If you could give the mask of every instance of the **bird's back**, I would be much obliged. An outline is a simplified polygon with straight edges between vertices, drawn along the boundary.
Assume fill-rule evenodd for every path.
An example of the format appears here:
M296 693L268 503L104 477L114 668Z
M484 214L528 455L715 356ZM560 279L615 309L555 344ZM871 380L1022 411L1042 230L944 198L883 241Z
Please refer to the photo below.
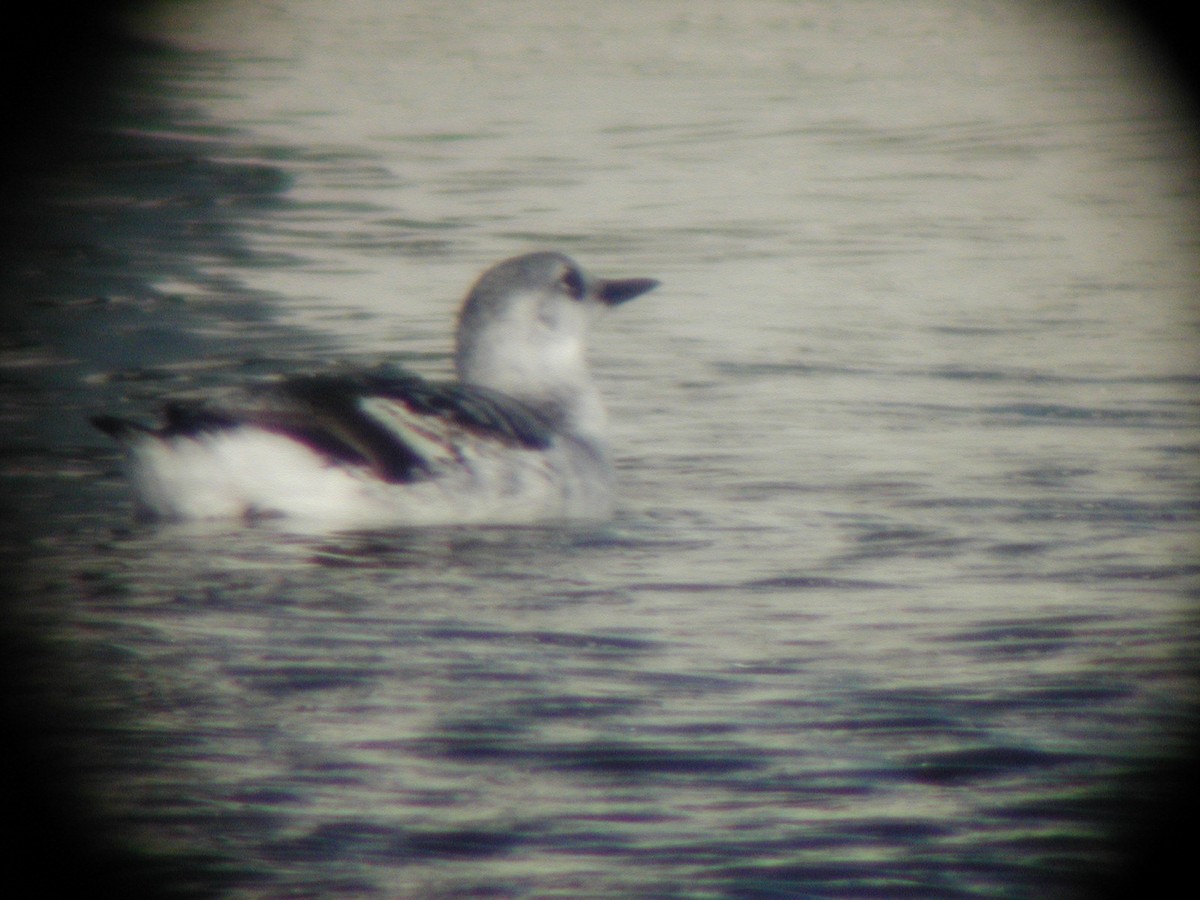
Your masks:
M421 524L463 521L534 521L549 518L605 515L610 505L611 469L604 448L556 431L550 415L502 394L465 384L429 381L407 372L388 372L294 377L255 395L254 402L230 409L174 402L166 407L164 425L155 429L107 416L92 421L127 446L130 474L141 510L151 516L175 519L284 516Z

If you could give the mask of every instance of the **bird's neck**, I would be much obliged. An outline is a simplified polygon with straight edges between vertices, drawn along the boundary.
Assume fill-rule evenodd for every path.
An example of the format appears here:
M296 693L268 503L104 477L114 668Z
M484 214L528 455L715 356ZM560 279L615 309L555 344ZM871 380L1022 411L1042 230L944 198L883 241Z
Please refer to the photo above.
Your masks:
M601 446L606 445L607 414L599 392L592 380L582 353L566 353L536 358L501 350L456 354L456 367L460 381L507 395L540 411L560 430Z

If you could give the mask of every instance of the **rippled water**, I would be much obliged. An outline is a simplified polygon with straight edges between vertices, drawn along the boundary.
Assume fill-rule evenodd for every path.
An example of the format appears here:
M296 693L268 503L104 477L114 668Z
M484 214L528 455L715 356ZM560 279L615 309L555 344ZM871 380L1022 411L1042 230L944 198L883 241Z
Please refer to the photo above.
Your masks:
M49 736L80 775L79 798L113 840L179 889L230 896L1088 896L1123 866L1129 836L1151 827L1185 757L1196 697L1197 494L1195 149L1169 93L1105 19L1022 4L677 3L388 5L308 0L289 4L175 4L144 20L105 118L69 123L87 138L47 173L40 204L3 289L23 305L0 355L7 433L3 475L14 507L5 554L25 567L11 622L43 650L24 678L62 717ZM621 512L606 526L298 535L262 528L134 526L113 450L84 421L96 410L145 411L162 397L345 360L371 364L387 356L431 374L446 373L453 306L480 268L511 253L562 248L599 273L661 277L664 286L605 321L592 356L613 414Z

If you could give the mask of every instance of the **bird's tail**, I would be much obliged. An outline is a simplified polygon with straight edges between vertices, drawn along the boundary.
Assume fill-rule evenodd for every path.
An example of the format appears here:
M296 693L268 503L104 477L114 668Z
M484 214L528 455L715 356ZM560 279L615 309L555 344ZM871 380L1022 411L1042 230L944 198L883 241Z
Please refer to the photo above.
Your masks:
M150 428L137 422L108 415L91 416L89 421L96 428L117 440L125 440L136 434L144 434L152 432Z

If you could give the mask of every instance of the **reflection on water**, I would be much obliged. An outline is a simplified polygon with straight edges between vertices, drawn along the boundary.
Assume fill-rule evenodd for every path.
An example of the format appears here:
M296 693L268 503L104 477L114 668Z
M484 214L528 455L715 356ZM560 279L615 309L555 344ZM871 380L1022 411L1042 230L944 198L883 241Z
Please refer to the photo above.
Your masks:
M898 896L1084 896L1120 864L1123 838L1151 824L1194 711L1196 478L1194 248L1190 137L1104 24L1016 3L989 11L930 1L908 9L757 1L718 7L682 3L429 8L307 1L283 8L175 6L140 28L171 45L129 60L142 76L49 185L4 291L25 305L0 354L7 432L2 474L13 504L5 557L26 562L12 626L48 649L22 684L72 715L54 729L107 833L177 886L240 896ZM429 374L445 373L456 297L487 262L542 245L566 250L594 268L662 277L657 296L602 325L593 360L613 415L623 503L615 522L567 529L457 529L304 536L265 522L254 528L133 526L113 452L84 423L99 408L141 413L168 394L213 390L273 372L389 356Z

